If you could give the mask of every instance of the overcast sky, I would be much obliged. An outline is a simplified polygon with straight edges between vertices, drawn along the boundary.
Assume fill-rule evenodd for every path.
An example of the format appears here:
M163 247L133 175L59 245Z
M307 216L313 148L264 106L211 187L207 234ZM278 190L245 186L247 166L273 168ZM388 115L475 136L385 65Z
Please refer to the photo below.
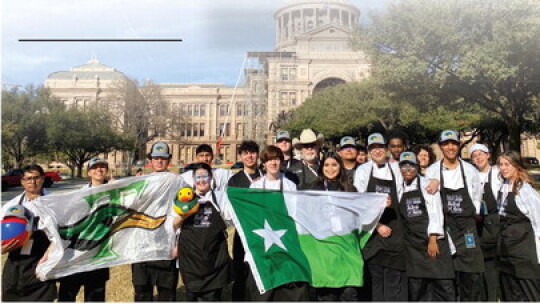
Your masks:
M30 83L41 85L50 73L69 70L73 66L84 64L95 55L100 62L113 67L133 78L141 80L148 78L157 83L221 83L233 85L238 77L246 51L273 51L275 44L275 27L273 13L284 4L282 0L114 0L2 0L1 4L2 20L2 83L25 85ZM37 42L21 42L17 40L30 38L42 39L59 38L142 38L183 39L183 42L101 42L97 43ZM384 0L349 0L361 10L363 23L368 11L382 9Z

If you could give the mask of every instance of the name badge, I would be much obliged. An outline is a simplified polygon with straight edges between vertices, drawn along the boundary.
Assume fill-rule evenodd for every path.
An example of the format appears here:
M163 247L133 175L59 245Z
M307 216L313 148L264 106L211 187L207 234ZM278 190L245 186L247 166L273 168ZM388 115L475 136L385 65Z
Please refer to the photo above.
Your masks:
M473 233L467 233L463 236L465 237L465 242L466 248L470 249L475 248L476 248L475 238Z

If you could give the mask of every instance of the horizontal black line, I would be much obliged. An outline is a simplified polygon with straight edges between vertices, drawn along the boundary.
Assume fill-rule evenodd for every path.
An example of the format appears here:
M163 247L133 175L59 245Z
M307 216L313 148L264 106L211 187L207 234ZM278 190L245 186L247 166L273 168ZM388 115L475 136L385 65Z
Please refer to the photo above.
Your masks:
M18 42L182 42L182 39L19 39Z

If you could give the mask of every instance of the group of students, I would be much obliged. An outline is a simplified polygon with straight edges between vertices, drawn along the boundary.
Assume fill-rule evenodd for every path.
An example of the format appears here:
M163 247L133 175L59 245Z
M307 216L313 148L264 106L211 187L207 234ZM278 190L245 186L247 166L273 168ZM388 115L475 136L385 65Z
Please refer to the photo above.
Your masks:
M475 144L469 150L474 166L459 158L460 147L459 134L451 130L443 131L437 141L444 157L438 161L429 145L417 145L408 152L406 139L397 133L386 137L376 132L367 137L367 148L358 146L350 135L342 138L338 149L320 155L323 137L306 128L294 143L287 131L278 131L275 145L266 146L261 152L255 141L243 141L237 151L244 168L234 175L230 170L211 167L214 155L211 147L205 143L196 148L196 163L192 170L182 174L183 180L192 187L199 200L200 208L191 216L175 216L173 224L178 233L177 256L174 260L145 262L132 265L132 282L134 289L134 301L152 301L155 287L158 301L175 301L179 272L185 287L187 301L223 301L223 290L232 283L232 301L498 301L540 301L540 195L530 186L530 180L517 152L503 152L497 160L497 167L489 164L491 153L485 145ZM388 195L385 209L371 237L362 251L365 267L365 286L345 286L341 288L313 288L306 282L294 282L282 285L260 294L245 258L245 252L237 233L233 238L233 255L229 256L227 228L233 225L230 208L221 197L227 187L258 188L280 191L308 190L383 193ZM36 265L45 258L49 244L45 233L33 233L34 243L15 250L16 244L2 245L2 253L9 253L3 272L2 301L52 301L58 296L54 281L37 281L34 273ZM59 280L58 301L73 301L80 288L84 285L85 301L105 301L105 287L109 274L107 269L77 274ZM24 168L23 185L25 192L5 205L23 204L47 193L42 190L44 174L40 166L32 165ZM152 146L148 158L154 174L166 171L172 157L166 142L157 142ZM108 164L103 159L95 158L88 162L89 188L107 183ZM294 158L293 148L301 151L301 159ZM45 229L38 224L37 231Z

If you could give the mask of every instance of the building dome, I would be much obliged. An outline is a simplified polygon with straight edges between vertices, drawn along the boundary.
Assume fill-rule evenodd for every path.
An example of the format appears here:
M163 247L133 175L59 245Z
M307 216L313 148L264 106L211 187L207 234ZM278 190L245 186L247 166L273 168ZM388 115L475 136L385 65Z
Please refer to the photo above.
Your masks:
M108 66L101 63L96 59L91 59L85 64L71 68L71 71L63 71L55 72L51 74L47 77L47 80L69 80L73 79L82 80L93 80L97 79L102 80L119 80L127 78L124 74L111 67Z
M360 11L347 0L286 0L283 5L274 15L276 22L276 49L280 50L294 42L298 36L326 27L333 26L338 27L348 32L353 32L357 27L359 23Z

